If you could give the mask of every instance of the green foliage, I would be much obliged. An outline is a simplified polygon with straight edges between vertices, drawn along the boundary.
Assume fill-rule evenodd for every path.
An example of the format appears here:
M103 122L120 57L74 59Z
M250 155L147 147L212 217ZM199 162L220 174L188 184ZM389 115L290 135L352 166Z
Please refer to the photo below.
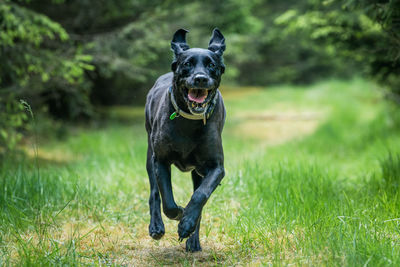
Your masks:
M84 71L93 70L91 63L91 56L83 54L82 49L70 47L69 36L62 26L44 15L30 10L26 6L31 1L2 1L0 5L0 105L1 113L0 123L2 132L1 136L0 149L8 150L15 148L16 144L21 138L25 126L26 116L18 103L20 98L27 99L38 112L49 112L60 117L71 118L83 114L90 114L91 110L89 99L88 82L84 78Z
M21 139L23 134L20 132L26 128L25 122L27 121L27 116L21 103L13 98L9 99L4 99L0 96L0 160L2 155L2 154L6 154L15 149L18 143Z
M86 51L93 56L93 63L96 67L96 71L94 77L94 87L92 93L92 102L105 105L120 104L128 104L134 102L141 102L145 99L145 95L157 76L168 71L171 57L169 40L167 38L166 34L169 30L163 23L166 13L157 11L152 14L151 19L140 20L136 22L130 23L118 30L107 33L99 34L93 38Z
M351 0L335 1L309 1L301 2L296 8L288 10L276 19L276 23L285 27L283 31L287 36L295 36L308 39L307 43L320 50L324 49L332 57L346 58L348 62L355 62L357 67L364 73L374 78L389 88L390 92L388 96L400 104L400 80L399 76L400 70L400 28L399 24L400 14L400 3L396 1L385 1L365 0L355 1Z
M1 27L0 42L2 51L1 56L0 82L4 86L15 83L19 85L26 85L29 81L31 75L40 74L42 82L47 82L50 76L47 72L50 68L47 67L48 61L55 58L48 49L40 49L44 42L51 41L58 37L62 42L68 39L68 35L62 27L45 16L36 13L12 3L3 3L0 5ZM54 74L58 71L51 68Z
M388 94L389 98L399 105L400 103L400 24L400 2L395 0L385 1L385 2L374 0L360 0L358 1L350 1L355 7L362 8L368 16L381 25L384 35L380 40L381 46L377 46L378 51L374 53L374 58L371 67L370 74L376 78L382 83L388 86L390 91Z
M15 2L8 1L0 3L0 47L1 51L0 58L0 94L9 100L12 94L15 98L21 97L27 99L36 107L49 107L53 97L59 94L66 94L80 99L89 93L85 90L84 71L93 69L91 63L91 57L83 54L81 49L68 47L67 43L69 36L63 27L46 16L35 12ZM84 105L80 104L73 106L74 113L88 112L89 107L86 102ZM65 109L66 116L77 115Z

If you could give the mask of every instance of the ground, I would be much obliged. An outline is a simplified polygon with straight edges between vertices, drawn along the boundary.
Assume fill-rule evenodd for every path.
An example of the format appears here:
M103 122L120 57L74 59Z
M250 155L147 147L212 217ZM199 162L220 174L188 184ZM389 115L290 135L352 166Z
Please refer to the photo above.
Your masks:
M184 243L178 243L177 222L164 218L166 233L161 241L154 241L148 235L149 214L147 201L149 188L145 166L146 139L143 118L143 108L117 107L107 110L109 117L106 123L98 126L68 127L68 133L64 139L42 138L39 130L37 143L34 137L22 147L26 154L3 160L0 173L2 180L1 190L0 263L16 265L112 265L139 266L172 265L192 266L239 265L261 266L270 265L395 265L400 263L399 234L399 197L397 191L400 172L398 110L383 100L380 88L365 80L328 81L305 87L285 86L262 88L247 88L225 87L221 89L227 108L227 122L223 135L225 155L226 176L204 209L200 236L203 252L186 253ZM190 176L173 169L173 188L178 204L183 205L189 200L192 186Z

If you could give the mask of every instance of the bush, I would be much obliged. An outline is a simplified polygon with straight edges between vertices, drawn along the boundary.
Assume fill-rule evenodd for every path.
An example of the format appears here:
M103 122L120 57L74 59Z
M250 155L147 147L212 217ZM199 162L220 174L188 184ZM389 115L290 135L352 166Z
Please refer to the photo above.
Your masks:
M2 153L3 154L9 153L15 149L17 144L21 140L22 136L21 130L26 129L27 116L21 103L12 98L11 99L1 98L0 96L0 157Z
M90 56L84 55L79 47L74 47L69 41L69 36L63 27L46 16L33 11L27 8L21 3L17 4L11 1L6 1L0 3L0 88L0 94L3 100L12 101L19 98L27 99L35 107L40 107L40 110L51 111L52 106L62 106L63 102L57 97L61 95L69 95L68 104L74 105L74 109L63 108L63 113L71 118L83 113L88 113L90 109L90 103L84 99L88 95L87 84L84 79L84 71L93 69Z

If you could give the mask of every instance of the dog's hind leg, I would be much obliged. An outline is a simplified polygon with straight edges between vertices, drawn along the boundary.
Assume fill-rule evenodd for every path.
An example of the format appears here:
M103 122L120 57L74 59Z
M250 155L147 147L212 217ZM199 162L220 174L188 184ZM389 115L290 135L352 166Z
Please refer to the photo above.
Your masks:
M152 156L153 153L149 143L147 155L146 169L148 173L150 184L150 199L149 197L150 215L151 217L149 227L149 235L154 239L158 240L164 235L165 231L164 225L162 219L160 205L160 197L159 190L154 172L154 168Z
M200 216L197 223L196 228L193 234L187 239L186 244L186 251L188 252L192 252L201 251L202 249L200 245L199 234L201 215ZM194 191L199 187L203 179L194 169L191 173L193 184L193 191Z
M171 180L171 167L166 163L156 160L153 156L153 161L155 174L157 181L158 187L160 191L162 200L163 211L166 216L170 219L177 220L179 221L182 217L184 209L176 204L173 196Z

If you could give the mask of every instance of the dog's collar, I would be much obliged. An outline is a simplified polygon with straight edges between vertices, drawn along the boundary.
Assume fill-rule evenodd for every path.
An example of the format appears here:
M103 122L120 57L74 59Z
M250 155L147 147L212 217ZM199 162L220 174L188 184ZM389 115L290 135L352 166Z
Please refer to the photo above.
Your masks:
M216 93L205 111L201 114L196 115L189 113L186 112L180 109L177 104L173 93L172 86L170 86L168 91L173 106L175 110L170 116L170 120L172 120L176 118L177 117L181 116L187 119L194 120L203 120L204 125L206 125L206 122L212 114L214 110L218 96L218 93Z

